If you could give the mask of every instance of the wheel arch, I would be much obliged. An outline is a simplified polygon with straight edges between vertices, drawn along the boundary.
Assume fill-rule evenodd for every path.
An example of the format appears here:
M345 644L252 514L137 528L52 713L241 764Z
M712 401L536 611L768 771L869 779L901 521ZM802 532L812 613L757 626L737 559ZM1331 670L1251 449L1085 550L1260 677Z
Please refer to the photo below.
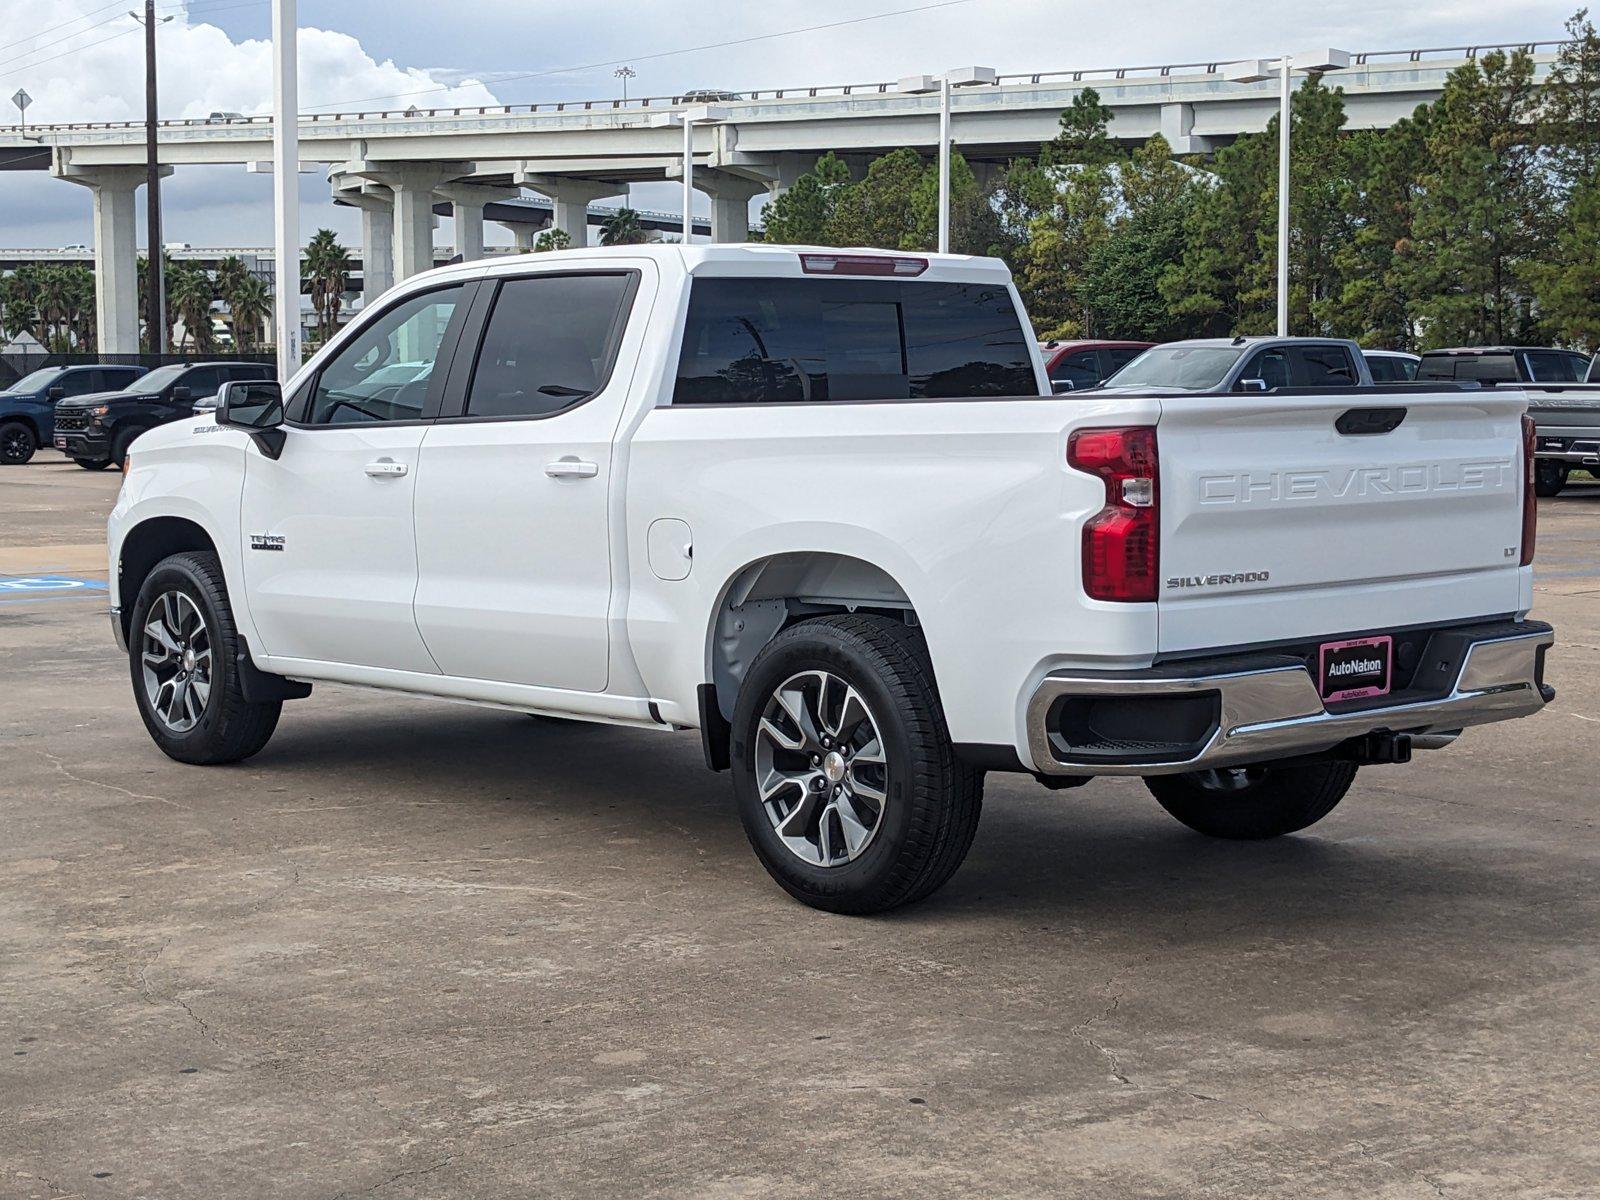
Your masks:
M37 446L43 446L41 429L37 420L30 414L23 412L11 412L0 416L0 425L12 423L19 423L25 426L30 430Z
M913 625L920 624L910 593L885 567L843 552L808 550L769 553L749 562L732 573L721 588L711 612L706 633L705 678L715 698L716 715L724 722L731 720L740 687L753 659L779 632L802 619L834 612L882 612ZM712 736L703 721L703 736Z
M124 635L128 635L133 607L144 581L156 564L173 554L189 551L219 553L219 547L208 531L196 521L176 516L156 516L145 519L129 529L119 546L117 578L119 609Z

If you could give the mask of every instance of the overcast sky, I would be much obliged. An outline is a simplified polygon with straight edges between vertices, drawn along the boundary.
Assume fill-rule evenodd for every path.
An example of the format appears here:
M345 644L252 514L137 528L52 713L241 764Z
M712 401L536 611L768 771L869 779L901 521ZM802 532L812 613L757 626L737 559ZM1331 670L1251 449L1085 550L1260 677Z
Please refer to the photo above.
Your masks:
M975 62L1012 72L1247 58L1324 44L1360 51L1556 39L1575 4L1540 0L1441 0L1397 6L1387 1L1149 0L1118 4L1072 4L1057 0L974 0L879 20L715 48L711 44L914 7L929 0L701 0L688 4L649 0L457 0L300 0L301 106L512 103L616 96L614 62L632 62L631 94L671 94L694 86L741 90L791 85L875 81ZM143 112L142 38L124 0L0 0L0 98L24 87L33 98L30 122L139 119ZM266 112L270 103L269 0L157 0L174 19L160 29L161 116L192 117L215 111ZM241 167L182 168L164 184L165 235L195 245L268 245L271 235L270 176L249 175ZM0 172L0 247L58 246L90 241L90 194L44 173ZM302 176L303 230L329 224L355 243L359 220L329 203L323 177ZM677 190L664 184L635 188L635 205L674 208Z

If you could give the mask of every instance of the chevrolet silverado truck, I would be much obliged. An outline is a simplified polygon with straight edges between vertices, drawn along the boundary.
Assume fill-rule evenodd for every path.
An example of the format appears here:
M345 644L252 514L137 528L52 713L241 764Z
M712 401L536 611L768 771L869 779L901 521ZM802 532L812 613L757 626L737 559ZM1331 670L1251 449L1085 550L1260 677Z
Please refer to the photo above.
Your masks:
M1559 495L1573 469L1586 469L1600 479L1600 386L1594 385L1590 358L1572 351L1542 347L1499 346L1442 349L1427 352L1419 363L1418 380L1470 380L1487 387L1520 387L1528 397L1530 414L1535 422L1535 492L1543 498Z
M1197 395L1082 392L1055 397L1008 271L995 259L762 246L624 246L446 266L396 286L286 382L228 384L216 414L160 426L134 445L109 527L112 613L141 719L161 751L188 764L236 763L267 746L284 704L327 682L661 731L696 730L709 768L731 771L737 810L756 854L780 886L809 905L857 914L926 897L956 871L974 838L987 771L1024 772L1055 788L1133 775L1183 824L1217 838L1268 838L1306 828L1334 809L1363 764L1400 763L1471 726L1534 714L1554 695L1542 680L1551 627L1530 619L1534 531L1524 399L1516 392L1351 387Z
M271 381L275 372L271 365L246 362L224 361L168 364L141 375L117 390L72 397L56 403L53 444L82 468L93 470L122 464L133 441L148 430L168 422L193 416L195 400L215 394L226 381Z

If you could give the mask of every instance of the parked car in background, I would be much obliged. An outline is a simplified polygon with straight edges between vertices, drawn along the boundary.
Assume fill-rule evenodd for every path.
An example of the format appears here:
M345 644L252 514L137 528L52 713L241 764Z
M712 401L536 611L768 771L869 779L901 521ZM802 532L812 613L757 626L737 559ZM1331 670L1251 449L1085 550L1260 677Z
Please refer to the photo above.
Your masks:
M181 763L236 763L266 746L283 707L322 680L661 731L699 728L707 767L733 771L735 805L758 858L787 892L824 910L870 913L927 897L957 869L974 838L987 771L1027 772L1061 788L1101 775L1140 776L1166 811L1202 834L1229 839L1273 838L1309 827L1333 810L1362 768L1446 746L1464 727L1536 714L1554 695L1542 680L1551 627L1523 619L1533 602L1534 526L1520 393L1349 387L1364 368L1353 345L1312 341L1207 345L1254 371L1323 381L1287 396L1103 392L1054 398L1016 288L995 258L697 244L574 250L434 269L397 285L322 348L288 384L229 383L216 414L151 431L135 447L108 527L111 615L143 723L161 750Z
M1543 347L1498 346L1439 349L1424 353L1418 372L1418 381L1455 380L1475 381L1484 386L1519 384L1529 393L1529 411L1535 421L1536 491L1540 497L1555 497L1566 485L1574 467L1600 474L1600 388L1586 385L1586 381L1597 381L1590 358L1574 351Z
M19 465L29 462L39 446L52 444L55 407L57 400L124 387L146 371L141 366L86 365L41 368L30 373L0 393L0 465Z
M1340 388L1372 385L1374 381L1360 347L1353 341L1316 338L1240 337L1231 338L1195 339L1160 344L1145 351L1102 385L1102 390L1173 392L1268 391L1284 387Z
M1146 341L1096 340L1052 341L1039 344L1053 388L1056 393L1095 387L1156 343Z
M1362 353L1375 383L1401 383L1414 381L1421 356L1402 351L1363 349Z
M204 362L164 365L144 374L120 390L110 390L62 400L55 408L54 445L84 469L99 470L113 463L121 465L133 440L150 428L193 415L195 400L215 395L224 383L232 381L269 381L276 375L272 365L242 362Z

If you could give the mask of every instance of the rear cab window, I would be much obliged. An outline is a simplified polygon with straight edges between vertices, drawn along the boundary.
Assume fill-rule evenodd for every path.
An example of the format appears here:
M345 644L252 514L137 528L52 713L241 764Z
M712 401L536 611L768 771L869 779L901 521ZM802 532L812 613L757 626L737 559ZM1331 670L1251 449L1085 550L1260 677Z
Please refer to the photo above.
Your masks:
M744 404L1038 396L1030 333L1026 328L1005 284L920 280L702 277L694 278L672 401L676 404Z

